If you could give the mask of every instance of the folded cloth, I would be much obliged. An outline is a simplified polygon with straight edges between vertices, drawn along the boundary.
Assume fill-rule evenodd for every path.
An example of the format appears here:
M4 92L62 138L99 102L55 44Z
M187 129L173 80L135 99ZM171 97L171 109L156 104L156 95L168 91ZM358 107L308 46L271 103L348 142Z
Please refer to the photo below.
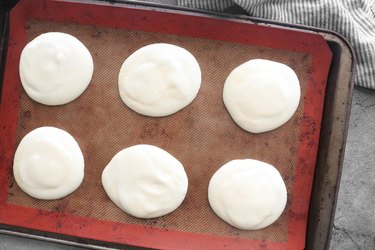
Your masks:
M178 4L181 6L217 11L222 11L235 5L242 7L250 16L275 20L284 22L300 24L318 27L333 30L345 37L354 49L357 58L358 64L356 68L357 72L354 78L354 83L358 86L375 89L375 0L275 0L177 0Z

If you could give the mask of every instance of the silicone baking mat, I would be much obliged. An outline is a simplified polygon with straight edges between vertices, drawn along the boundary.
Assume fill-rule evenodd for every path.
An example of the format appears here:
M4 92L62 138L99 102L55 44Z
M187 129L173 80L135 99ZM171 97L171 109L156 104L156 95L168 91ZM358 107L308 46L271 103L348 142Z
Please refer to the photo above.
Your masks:
M125 6L39 0L35 1L21 1L11 13L10 31L6 69L1 108L0 157L0 223L49 232L116 243L162 248L191 248L198 247L241 248L245 247L278 249L291 248L302 249L304 245L309 200L317 151L326 80L330 64L331 54L323 38L318 35L274 28L240 22ZM189 179L189 188L186 198L180 207L170 214L159 218L143 220L129 216L113 204L106 195L101 184L101 173L110 160L118 151L135 144L151 144L164 148L183 163ZM202 70L202 86L195 100L187 107L173 115L162 118L145 117L132 111L124 105L119 96L117 82L119 70L123 62L131 53L145 45L160 42L171 43L185 48L195 56ZM273 131L259 134L251 134L238 127L230 117L222 101L222 90L226 77L237 66L253 58L262 58L285 63L295 70L301 83L301 100L297 111L288 123ZM288 189L288 203L282 216L272 225L262 230L250 231L239 230L223 222L212 212L207 199L207 189L210 178L217 169L231 159L253 158L270 163L280 171ZM92 54L94 62L94 75L89 87L79 98L68 104L54 107L45 106L30 99L22 88L18 74L19 55L26 43L42 33L56 31L72 34L83 42ZM36 200L22 192L14 181L12 175L12 161L15 149L25 134L40 126L53 126L64 129L75 137L83 152L85 159L85 178L79 189L65 198L53 201Z

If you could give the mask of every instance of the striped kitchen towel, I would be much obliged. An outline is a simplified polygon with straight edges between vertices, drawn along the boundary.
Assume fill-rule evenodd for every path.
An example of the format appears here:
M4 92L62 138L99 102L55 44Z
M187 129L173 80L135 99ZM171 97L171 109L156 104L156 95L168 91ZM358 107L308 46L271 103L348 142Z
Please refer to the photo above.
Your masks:
M275 20L284 22L300 24L318 27L332 30L344 36L352 46L355 52L358 61L357 72L354 79L354 83L358 86L375 89L375 0L177 0L178 4L182 6L217 11L222 11L235 5L242 7L250 16Z

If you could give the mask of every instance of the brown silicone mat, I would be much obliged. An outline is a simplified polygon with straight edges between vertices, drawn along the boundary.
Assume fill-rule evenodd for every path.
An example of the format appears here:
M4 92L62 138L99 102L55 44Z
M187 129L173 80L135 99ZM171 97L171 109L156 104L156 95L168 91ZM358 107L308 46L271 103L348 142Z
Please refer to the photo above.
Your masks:
M288 217L297 156L301 123L303 119L303 101L301 101L297 111L290 121L276 130L260 134L251 134L238 127L230 117L222 101L222 91L224 82L228 74L237 66L251 59L260 58L277 61L288 65L296 71L301 84L301 100L304 100L311 61L311 57L307 54L219 41L140 31L133 31L109 28L98 28L93 26L37 20L30 20L26 26L28 41L45 32L58 31L71 34L83 42L92 54L94 62L94 73L92 81L87 90L76 100L66 105L51 107L39 104L33 101L21 89L19 116L17 131L17 145L25 134L40 126L53 126L64 129L75 137L83 152L85 159L85 178L80 188L69 196L55 201L43 201L32 198L21 191L12 179L7 203L23 206L110 221L131 223L167 229L215 235L283 242L287 241L288 231ZM144 220L131 217L115 206L106 195L101 184L101 173L105 166L118 151L135 144L151 144L165 149L183 163L189 179L189 189L185 200L179 208L170 214L159 218ZM117 81L119 70L123 62L131 53L145 45L159 42L172 43L188 50L197 58L202 71L202 86L194 102L174 115L162 118L152 118L139 115L125 106L119 97ZM288 203L284 212L277 222L265 229L254 231L245 231L236 229L221 221L210 209L207 198L207 188L210 178L217 169L231 159L253 158L272 164L280 171L288 190Z

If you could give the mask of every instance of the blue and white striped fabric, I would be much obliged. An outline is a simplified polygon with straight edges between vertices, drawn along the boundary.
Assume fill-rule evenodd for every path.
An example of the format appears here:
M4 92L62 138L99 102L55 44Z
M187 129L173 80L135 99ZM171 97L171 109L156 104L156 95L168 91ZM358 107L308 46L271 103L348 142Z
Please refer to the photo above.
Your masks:
M284 22L300 24L318 27L332 30L337 32L345 37L353 47L357 57L358 63L356 70L355 83L358 86L375 89L375 0L178 0L178 4L182 6L217 11L222 11L236 4L244 9L250 16L270 19Z

